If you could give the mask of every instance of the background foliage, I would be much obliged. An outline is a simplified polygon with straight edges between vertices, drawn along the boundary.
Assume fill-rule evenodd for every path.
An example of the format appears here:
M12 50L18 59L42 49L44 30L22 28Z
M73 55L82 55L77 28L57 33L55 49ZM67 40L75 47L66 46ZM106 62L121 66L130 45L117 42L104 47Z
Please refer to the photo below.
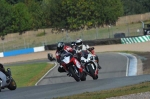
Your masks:
M57 30L65 29L73 31L77 31L77 30L85 28L87 29L106 25L115 24L118 19L118 17L125 15L137 14L141 13L150 12L150 7L149 9L150 4L149 0L0 0L0 25L0 36L3 37L7 34L10 33L18 32L21 34L28 30L33 30L49 28L53 28Z

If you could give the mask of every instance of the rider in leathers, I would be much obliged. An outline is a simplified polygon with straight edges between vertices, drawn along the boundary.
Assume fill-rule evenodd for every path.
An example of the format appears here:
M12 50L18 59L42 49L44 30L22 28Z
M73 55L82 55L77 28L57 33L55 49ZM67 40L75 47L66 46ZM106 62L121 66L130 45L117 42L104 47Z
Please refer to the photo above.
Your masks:
M101 66L99 64L99 59L97 55L95 54L94 47L89 47L89 45L84 45L82 41L82 39L77 39L76 42L76 53L81 53L80 52L83 50L87 50L88 51L95 56L96 60L97 60L98 68L101 69ZM78 55L79 58L80 58L79 54ZM79 60L81 59L79 59L77 59Z
M6 82L8 83L10 80L10 76L8 72L7 72L2 64L0 64L0 71L2 71L6 76Z
M67 72L68 71L65 64L61 62L60 58L63 50L67 52L67 53L71 53L74 54L74 50L69 46L67 46L63 43L65 42L59 42L57 46L56 55L57 62L61 65L58 67L58 71L61 72ZM82 73L83 73L83 70L79 61L75 58L73 58L73 60L74 64L78 67L76 68L79 68L79 72Z

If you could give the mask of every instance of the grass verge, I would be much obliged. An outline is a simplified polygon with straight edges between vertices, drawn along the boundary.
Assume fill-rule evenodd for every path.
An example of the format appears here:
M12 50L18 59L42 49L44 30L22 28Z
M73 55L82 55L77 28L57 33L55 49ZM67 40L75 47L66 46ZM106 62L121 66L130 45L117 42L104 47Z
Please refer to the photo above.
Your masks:
M15 80L17 84L17 87L23 87L30 86L34 86L37 81L50 69L54 66L54 64L44 63L34 63L32 64L28 64L16 66L8 66L5 68L10 68L12 72L12 75Z
M92 92L87 92L80 94L69 96L63 97L53 98L56 99L105 99L107 98L121 96L126 95L139 93L144 92L150 91L150 82L144 82L139 84L128 86L123 87L109 90L102 91Z

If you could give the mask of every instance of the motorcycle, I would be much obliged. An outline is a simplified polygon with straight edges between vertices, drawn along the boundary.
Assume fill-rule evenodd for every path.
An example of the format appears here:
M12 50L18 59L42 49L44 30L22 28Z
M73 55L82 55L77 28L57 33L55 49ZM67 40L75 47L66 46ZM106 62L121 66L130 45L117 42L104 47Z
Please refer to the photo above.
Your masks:
M98 79L98 65L96 57L92 54L86 50L84 50L80 52L81 58L80 57L80 61L82 65L83 67L84 65L84 68L87 74L91 76L93 79L94 80Z
M7 68L7 71L9 74L10 75L9 82L5 82L7 81L7 79L6 75L2 72L0 70L0 93L2 89L8 88L10 90L14 90L18 87L17 86L15 81L12 77L10 68Z
M73 62L73 61L75 58L72 54L65 51L64 50L61 54L60 61L61 59L61 63L65 64L66 70L68 70L68 74L70 75L67 75L73 77L78 83L81 79L81 81L85 81L86 80L86 76L85 75L80 73L78 68L77 67Z

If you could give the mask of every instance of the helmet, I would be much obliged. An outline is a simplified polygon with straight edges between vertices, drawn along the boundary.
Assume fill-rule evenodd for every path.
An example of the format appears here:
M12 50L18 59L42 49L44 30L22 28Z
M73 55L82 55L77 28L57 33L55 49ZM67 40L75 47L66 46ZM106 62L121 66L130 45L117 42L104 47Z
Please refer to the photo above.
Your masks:
M59 51L63 50L64 46L65 46L64 42L59 42L57 45L57 50Z
M76 42L71 42L71 47L76 46Z
M76 41L76 45L82 45L83 43L82 44L82 39L77 39Z

